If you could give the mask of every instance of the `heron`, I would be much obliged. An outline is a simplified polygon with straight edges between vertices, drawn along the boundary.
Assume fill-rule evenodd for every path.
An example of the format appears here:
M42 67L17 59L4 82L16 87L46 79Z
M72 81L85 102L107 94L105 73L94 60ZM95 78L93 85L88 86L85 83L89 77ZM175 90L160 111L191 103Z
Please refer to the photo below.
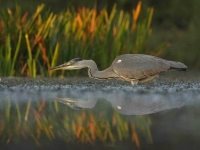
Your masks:
M173 61L167 60L154 56L142 54L124 54L116 57L112 63L111 66L106 69L102 71L99 71L96 64L94 60L88 60L80 58L75 58L66 63L60 65L50 69L51 70L73 70L77 69L88 68L88 74L90 78L98 79L103 80L112 79L123 80L131 83L132 85L140 83L145 83L153 80L154 79L159 77L159 75L170 70L186 71L187 67L186 65L180 62Z

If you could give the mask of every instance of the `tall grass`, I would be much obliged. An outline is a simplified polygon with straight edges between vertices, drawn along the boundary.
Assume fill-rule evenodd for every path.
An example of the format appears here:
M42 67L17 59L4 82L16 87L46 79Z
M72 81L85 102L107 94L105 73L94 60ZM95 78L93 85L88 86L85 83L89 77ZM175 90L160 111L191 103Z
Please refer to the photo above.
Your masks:
M0 18L0 75L5 76L11 75L20 76L28 76L32 77L41 76L54 76L57 74L48 71L48 69L54 66L65 62L75 57L81 57L95 60L101 69L108 67L116 56L125 53L147 53L146 49L146 45L151 32L151 26L150 28L153 12L153 8L148 8L145 14L140 17L142 4L140 0L136 7L132 12L132 14L127 13L122 10L117 10L116 5L114 5L110 13L105 8L98 12L95 8L91 9L83 7L76 10L71 8L57 14L46 10L44 4L38 6L35 12L31 15L27 12L23 13L18 5L15 10L4 10Z

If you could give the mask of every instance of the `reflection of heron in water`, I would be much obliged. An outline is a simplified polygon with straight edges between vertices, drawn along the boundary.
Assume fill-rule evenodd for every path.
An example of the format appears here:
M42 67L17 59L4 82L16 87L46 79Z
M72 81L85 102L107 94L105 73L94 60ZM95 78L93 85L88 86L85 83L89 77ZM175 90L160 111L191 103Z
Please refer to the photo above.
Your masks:
M90 100L86 100L75 98L56 98L56 100L72 108L72 109L79 110L86 108L93 108L96 104L97 100L94 99Z
M92 60L87 60L79 58L72 59L72 60L64 64L55 67L50 69L51 70L72 70L77 69L88 68L88 71L89 77L97 79L117 79L124 80L130 82L132 83L130 84L144 83L152 80L158 77L160 73L166 72L169 70L177 70L181 71L187 69L187 66L182 63L178 62L165 60L154 56L139 54L125 54L119 56L115 59L110 67L102 71L98 71L98 69L96 63Z
M147 96L141 97L143 98L138 97L134 98L127 97L125 98L124 96L120 97L119 95L119 98L109 99L110 100L104 99L110 102L112 106L118 113L128 115L141 115L150 114L158 112L169 109L178 108L179 108L185 105L184 104L183 102L175 101L171 101L164 99L159 99L155 100L151 99ZM89 108L89 109L94 108L97 102L97 98L90 99L86 100L75 98L56 98L56 100L72 108L73 109L77 110ZM103 99L98 99L101 100Z

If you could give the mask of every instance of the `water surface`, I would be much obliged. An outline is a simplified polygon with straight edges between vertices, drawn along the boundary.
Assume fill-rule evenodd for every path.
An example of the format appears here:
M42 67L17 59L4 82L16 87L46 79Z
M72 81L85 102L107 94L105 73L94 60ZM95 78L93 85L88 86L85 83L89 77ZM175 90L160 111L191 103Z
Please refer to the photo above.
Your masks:
M199 141L200 137L199 127L200 123L199 117L200 113L199 109L200 95L200 74L197 72L187 73L169 73L152 82L146 84L132 85L126 82L112 80L106 81L102 81L85 78L65 78L61 79L55 78L19 78L13 77L5 78L1 78L0 86L1 102L0 108L1 114L0 128L1 140L1 148L6 149L58 149L74 148L89 149L120 149L124 148L129 149L198 149L200 145Z

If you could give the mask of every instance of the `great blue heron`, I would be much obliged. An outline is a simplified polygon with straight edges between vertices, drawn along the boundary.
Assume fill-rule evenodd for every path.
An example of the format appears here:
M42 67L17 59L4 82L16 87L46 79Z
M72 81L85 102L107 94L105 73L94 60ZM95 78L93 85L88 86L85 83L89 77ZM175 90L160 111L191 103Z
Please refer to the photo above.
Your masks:
M51 70L73 70L77 69L88 68L88 74L90 78L99 79L117 79L124 80L130 82L132 83L130 84L144 83L152 80L158 77L159 75L160 74L169 70L175 70L182 71L187 69L187 66L180 62L178 62L166 60L153 56L141 54L126 54L116 57L115 59L110 67L102 71L99 71L96 64L93 60L87 60L80 58L75 58L66 63L63 64L50 69Z

